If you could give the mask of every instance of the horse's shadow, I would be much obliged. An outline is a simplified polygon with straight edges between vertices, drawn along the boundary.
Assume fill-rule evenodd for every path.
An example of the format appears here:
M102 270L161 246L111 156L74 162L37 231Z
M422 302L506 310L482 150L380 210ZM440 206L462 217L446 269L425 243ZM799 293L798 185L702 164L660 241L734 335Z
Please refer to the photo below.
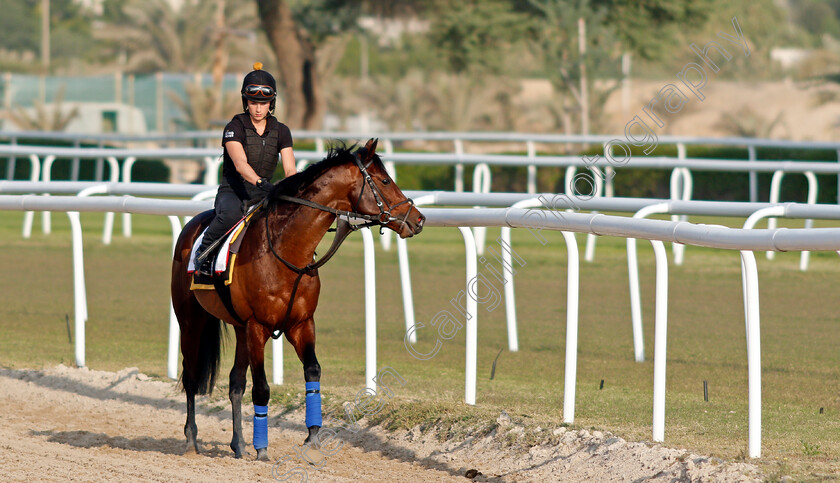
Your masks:
M175 409L184 410L183 403L167 397L159 398L119 392L114 388L125 380L126 376L116 380L104 389L76 380L70 386L66 383L72 379L54 375L34 375L28 371L0 368L0 376L26 380L40 386L105 401L114 400L161 409ZM29 431L32 436L46 436L48 441L84 448L109 447L142 452L148 451L171 455L183 455L185 451L185 442L183 438L166 438L144 437L130 438L87 431L48 431ZM386 458L401 462L418 464L423 467L448 473L454 476L464 476L458 468L434 458L445 451L436 451L424 458L418 458L414 451L390 443L386 438L376 434L367 427L363 427L356 433L336 427L336 438L347 444L367 452L379 452ZM215 458L233 458L228 443L202 439L200 455ZM285 431L299 433L302 441L308 431L304 425L289 418L292 412L272 417L270 425ZM203 405L197 405L198 413L218 420L223 424L230 424L230 412L219 411ZM293 449L276 446L271 447L271 460L276 461L286 454L293 455ZM216 390L227 391L227 387L219 386ZM492 476L484 481L499 481ZM468 440L458 446L469 445Z
M157 409L172 409L183 405L183 402L171 397L165 397L159 398L121 392L115 389L117 385L129 379L134 373L123 375L104 388L97 387L82 381L58 375L44 374L37 371L34 375L31 371L1 368L0 377L7 377L22 380L46 388L65 392L103 401L114 400L151 407ZM172 396L181 396L177 392L173 391Z
M134 451L149 452L155 452L163 454L180 456L184 454L185 444L181 438L165 438L145 437L129 438L121 436L110 436L104 433L96 433L88 431L56 431L46 430L44 431L30 431L30 435L38 437L47 437L47 441L86 449L104 447ZM203 441L203 446L201 455L216 458L231 457L230 452L226 444L218 442Z
M444 472L456 477L465 477L464 470L434 458L449 451L443 450L432 451L427 457L419 458L414 450L393 444L386 438L374 431L375 427L363 426L354 433L342 427L331 428L328 423L325 427L335 431L335 438L343 443L370 453L380 453L383 458L410 464L416 464L424 468ZM276 427L286 431L295 431L305 435L306 430L305 426L288 419L282 419L278 416L271 423L272 427ZM481 481L490 482L502 482L502 475L484 475ZM457 444L451 451L454 451L470 445L471 438ZM280 456L275 455L272 460L279 460ZM293 452L289 449L286 453L292 456ZM341 449L335 450L335 454L340 453ZM326 457L328 465L330 456Z

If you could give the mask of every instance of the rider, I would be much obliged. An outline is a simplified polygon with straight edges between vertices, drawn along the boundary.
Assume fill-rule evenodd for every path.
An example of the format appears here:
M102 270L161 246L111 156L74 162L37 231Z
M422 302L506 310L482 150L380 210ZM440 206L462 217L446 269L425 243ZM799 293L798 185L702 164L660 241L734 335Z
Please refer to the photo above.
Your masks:
M270 180L278 164L278 153L286 176L290 176L297 172L290 129L273 116L276 100L276 83L271 74L262 69L262 63L255 63L252 71L244 77L241 90L242 104L245 112L234 116L224 129L222 143L224 152L223 177L215 199L215 217L210 224L196 253L196 260L214 242L220 238L243 217L246 203L262 198L274 188ZM211 257L207 256L196 268L200 274L212 275Z

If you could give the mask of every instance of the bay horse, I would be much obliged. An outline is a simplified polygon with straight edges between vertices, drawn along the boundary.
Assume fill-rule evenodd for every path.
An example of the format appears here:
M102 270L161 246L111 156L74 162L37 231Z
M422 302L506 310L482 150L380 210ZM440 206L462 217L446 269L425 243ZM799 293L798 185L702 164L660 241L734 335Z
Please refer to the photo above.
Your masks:
M231 283L229 303L225 303L216 290L190 290L192 276L187 270L193 243L214 217L212 209L201 213L184 226L175 247L172 269L171 293L174 311L180 325L183 362L181 384L186 394L187 416L184 430L188 453L199 451L195 418L195 395L212 393L219 364L223 321L233 326L236 338L235 361L230 374L229 398L232 404L233 434L230 446L237 458L241 458L244 450L242 427L241 402L246 385L247 368L251 369L255 410L254 445L259 460L267 460L267 408L270 392L264 368L264 347L270 336L284 334L302 362L306 391L306 422L308 433L303 445L318 445L318 434L322 421L320 402L320 366L316 357L314 315L320 291L315 249L337 217L341 217L336 239L346 236L348 224L344 218L367 220L364 225L391 229L404 239L421 232L425 218L390 177L375 150L378 141L371 139L361 148L332 147L324 160L276 184L260 209L251 219L242 241ZM337 248L335 241L329 255Z

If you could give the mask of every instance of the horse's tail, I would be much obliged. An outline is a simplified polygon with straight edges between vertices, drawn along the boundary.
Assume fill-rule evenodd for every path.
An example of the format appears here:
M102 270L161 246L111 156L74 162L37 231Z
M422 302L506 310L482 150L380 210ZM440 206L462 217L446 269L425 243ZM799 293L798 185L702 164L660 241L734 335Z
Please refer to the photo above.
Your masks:
M187 393L204 395L212 393L220 363L220 358L223 342L223 333L226 329L226 324L218 319L208 318L201 328L200 340L197 353L197 360L192 364L193 370L191 375L186 369L181 374L181 383Z

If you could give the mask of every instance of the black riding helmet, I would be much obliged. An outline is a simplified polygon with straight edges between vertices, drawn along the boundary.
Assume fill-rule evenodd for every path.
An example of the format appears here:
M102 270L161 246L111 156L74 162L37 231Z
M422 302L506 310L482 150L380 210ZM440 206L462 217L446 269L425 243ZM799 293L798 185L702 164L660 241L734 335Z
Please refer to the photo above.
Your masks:
M247 111L247 100L261 102L270 101L270 110L273 112L275 108L276 98L276 82L272 75L266 71L262 70L262 63L257 62L253 66L254 70L249 73L244 77L241 91L243 110Z

